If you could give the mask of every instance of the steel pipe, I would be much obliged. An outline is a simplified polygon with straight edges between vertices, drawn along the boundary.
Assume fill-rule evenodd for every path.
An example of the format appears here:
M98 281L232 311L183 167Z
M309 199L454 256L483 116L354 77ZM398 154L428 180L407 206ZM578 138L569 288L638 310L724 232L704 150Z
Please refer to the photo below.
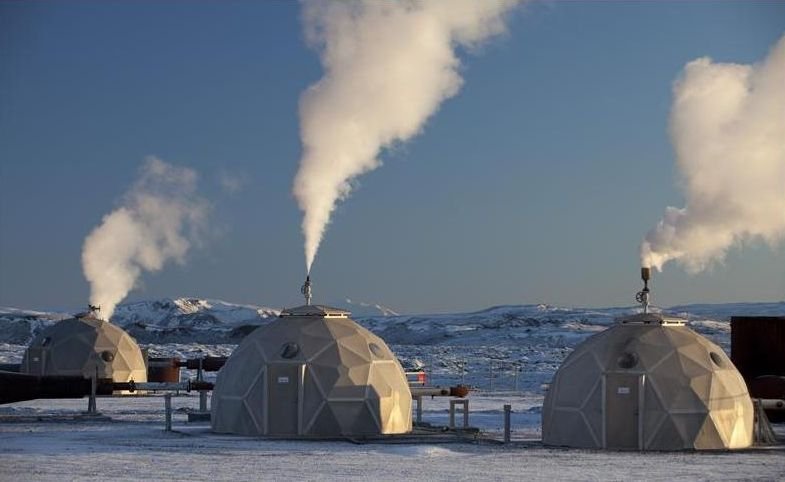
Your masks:
M178 366L190 369L201 369L205 371L217 371L221 369L228 359L228 357L217 357L207 356L209 357L182 360L184 361L179 361Z
M785 400L781 399L755 399L760 402L761 406L764 410L785 410Z
M113 390L134 392L138 390L147 391L170 391L183 390L188 392L198 390L203 390L208 391L214 389L214 384L209 382L199 381L189 381L182 382L143 382L137 383L133 381L127 382L113 382L111 385Z
M511 440L511 414L512 410L510 404L506 404L503 406L504 414L504 442L508 444Z
M0 371L0 404L4 404L37 399L53 399L82 398L91 393L91 379L78 376L41 376L12 372ZM99 385L98 394L111 394L111 389L107 392Z
M469 388L462 385L450 387L409 387L413 398L425 396L429 396L433 397L438 396L447 396L463 398L467 396L469 392Z

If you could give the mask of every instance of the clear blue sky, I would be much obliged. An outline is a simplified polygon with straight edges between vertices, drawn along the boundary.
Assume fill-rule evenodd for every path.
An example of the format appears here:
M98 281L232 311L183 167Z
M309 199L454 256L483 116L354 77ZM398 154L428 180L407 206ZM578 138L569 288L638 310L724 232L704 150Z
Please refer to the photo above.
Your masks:
M543 2L530 4L511 17L508 35L493 40L479 52L463 53L465 84L459 95L447 101L415 140L383 156L385 166L363 177L351 198L337 209L314 265L315 299L322 302L345 298L379 302L403 312L458 311L497 304L548 303L577 306L629 305L638 287L638 248L641 238L660 218L667 205L682 206L667 129L671 84L687 61L705 55L717 61L748 63L761 60L785 30L784 2L650 2ZM0 2L0 305L32 308L77 307L86 303L89 288L81 272L80 253L83 239L118 202L147 154L199 171L203 193L213 202L212 230L203 247L189 253L188 264L145 275L130 299L188 295L278 306L300 303L299 288L304 275L300 213L290 192L300 153L297 110L299 93L322 75L317 55L304 44L297 2L108 2ZM666 305L696 302L779 300L785 299L785 250L754 245L733 250L724 264L694 277L672 264L655 279L655 302ZM220 188L221 175L240 176L246 183L241 191L229 194Z

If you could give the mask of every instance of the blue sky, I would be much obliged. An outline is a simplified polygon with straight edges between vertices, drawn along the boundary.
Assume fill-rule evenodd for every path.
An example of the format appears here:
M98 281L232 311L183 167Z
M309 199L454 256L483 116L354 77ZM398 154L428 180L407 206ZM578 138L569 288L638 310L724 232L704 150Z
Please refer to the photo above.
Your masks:
M641 238L660 218L667 205L683 206L667 132L672 83L686 62L705 55L721 62L759 62L785 31L785 3L765 2L534 2L511 15L508 32L475 52L462 52L464 83L461 93L445 102L416 139L383 154L384 167L361 177L353 194L335 213L313 267L316 301L327 302L345 298L382 303L403 312L458 311L499 304L548 303L577 306L629 305L638 288L638 249ZM304 44L297 2L183 2L0 2L0 306L76 308L86 302L89 290L81 269L80 252L84 238L113 207L134 179L145 156L152 155L199 171L201 191L212 203L211 229L202 246L189 254L187 264L145 274L130 299L170 296L204 296L280 307L300 303L299 288L304 275L300 213L290 191L300 154L297 109L300 92L322 76L318 56ZM732 251L724 263L696 276L671 263L655 280L655 301L664 305L698 302L781 300L785 297L785 249L753 244ZM221 178L241 179L240 191L222 190Z

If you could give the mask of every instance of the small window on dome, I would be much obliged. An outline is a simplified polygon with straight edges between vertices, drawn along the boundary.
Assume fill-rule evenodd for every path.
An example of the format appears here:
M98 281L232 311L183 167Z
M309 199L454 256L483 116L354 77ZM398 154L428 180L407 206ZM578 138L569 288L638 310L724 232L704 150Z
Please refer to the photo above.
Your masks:
M625 369L630 369L634 367L638 364L638 358L636 354L631 352L625 352L618 358L617 362L619 367Z
M289 359L294 358L299 353L300 349L297 343L290 342L283 345L281 349L281 353L280 354L282 358Z
M712 361L715 365L719 367L723 367L725 363L721 356L718 353L714 352L710 352L710 357Z
M101 353L101 357L105 362L110 363L114 360L114 354L110 351L106 350Z
M377 357L379 358L383 358L384 356L384 350L378 345L374 343L369 343L369 348L372 354Z

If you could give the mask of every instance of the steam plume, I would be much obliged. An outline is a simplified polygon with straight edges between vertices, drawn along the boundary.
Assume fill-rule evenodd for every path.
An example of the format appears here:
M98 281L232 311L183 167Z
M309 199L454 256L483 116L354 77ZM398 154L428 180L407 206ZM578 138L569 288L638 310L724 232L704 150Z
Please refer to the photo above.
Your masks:
M641 264L659 269L670 260L677 260L691 272L700 271L714 261L721 261L730 247L761 238L773 247L785 237L785 35L773 48L761 65L746 65L714 63L708 58L700 58L687 64L681 77L675 84L671 120L671 135L684 188L686 204L684 208L668 207L663 218L656 227L648 233L641 247Z
M154 157L148 157L142 167L139 179L124 196L122 206L104 217L101 224L90 233L85 240L82 252L83 271L91 287L90 304L100 305L104 319L109 320L116 306L134 286L142 271L159 271L169 259L181 263L204 223L207 213L207 203L196 195L197 174L191 169L174 166Z
M354 178L379 166L378 154L383 147L409 139L420 132L425 122L437 109L442 101L456 94L461 86L460 63L455 51L458 46L472 47L493 35L504 31L504 15L518 0L382 1L355 1L305 3L304 11L306 37L319 52L325 73L323 78L303 92L300 103L301 136L303 152L293 191L304 216L302 227L305 238L306 265L309 271L336 202L349 196Z

